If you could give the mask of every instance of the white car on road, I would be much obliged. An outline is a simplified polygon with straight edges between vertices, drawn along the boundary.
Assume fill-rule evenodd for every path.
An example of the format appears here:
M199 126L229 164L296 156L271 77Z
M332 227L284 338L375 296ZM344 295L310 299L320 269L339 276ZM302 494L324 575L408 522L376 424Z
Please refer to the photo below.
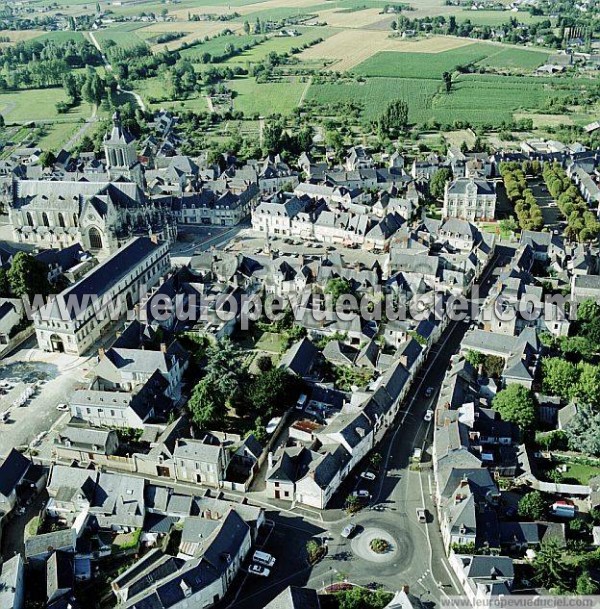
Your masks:
M369 471L365 471L360 473L360 477L367 480L371 481L375 480L376 477L374 473Z
M434 411L430 409L428 409L425 414L424 417L424 421L428 422L432 420L433 419Z
M348 538L352 536L352 535L355 531L357 527L357 525L353 523L350 523L342 530L341 535L344 538Z
M270 574L270 569L266 567L256 564L252 564L248 569L249 573L256 575L258 575L264 577L268 577Z

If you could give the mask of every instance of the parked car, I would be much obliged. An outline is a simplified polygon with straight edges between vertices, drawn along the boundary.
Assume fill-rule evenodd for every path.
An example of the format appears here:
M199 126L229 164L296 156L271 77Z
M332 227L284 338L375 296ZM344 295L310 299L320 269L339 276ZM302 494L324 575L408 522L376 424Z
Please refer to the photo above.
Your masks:
M56 408L60 411L68 411L69 409L68 405L65 403L59 403Z
M427 523L427 511L423 508L416 508L416 512L418 521L420 523Z
M301 394L298 399L296 405L296 409L301 410L303 410L306 405L307 401L307 395L305 394Z
M344 538L350 538L355 531L357 527L357 525L353 523L349 523L342 531L341 536Z
M270 567L274 566L276 560L273 556L268 553L256 550L253 555L253 561L263 566Z
M256 564L251 564L249 568L248 569L249 573L256 575L258 575L264 577L268 577L270 574L270 569L266 567Z
M434 388L430 386L426 388L425 393L425 398L426 396L428 398L432 396L434 392Z
M420 462L422 457L422 449L418 447L414 449L412 459L415 461Z
M372 481L375 480L376 477L374 473L369 471L365 471L360 473L360 477L364 479Z
M270 420L267 424L265 429L267 434L273 434L277 428L281 420L281 417L274 417L274 418Z
M364 489L359 489L355 491L354 490L353 495L354 497L363 498L369 498L370 494L368 490Z
M433 419L434 411L430 409L428 409L425 414L424 417L424 421L428 422L432 420Z

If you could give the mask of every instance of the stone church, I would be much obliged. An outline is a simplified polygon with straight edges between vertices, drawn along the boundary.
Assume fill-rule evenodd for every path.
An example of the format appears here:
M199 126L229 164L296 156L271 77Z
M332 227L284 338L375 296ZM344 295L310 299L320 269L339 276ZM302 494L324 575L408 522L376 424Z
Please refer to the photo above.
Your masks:
M104 139L105 164L103 169L88 174L56 170L46 177L35 179L13 177L8 196L8 210L15 240L20 243L35 245L40 248L63 248L79 241L85 248L101 256L113 254L121 244L136 236L155 236L169 242L176 238L176 223L171 209L149 198L145 191L144 170L137 159L136 140L122 125L118 111L113 116L113 127Z

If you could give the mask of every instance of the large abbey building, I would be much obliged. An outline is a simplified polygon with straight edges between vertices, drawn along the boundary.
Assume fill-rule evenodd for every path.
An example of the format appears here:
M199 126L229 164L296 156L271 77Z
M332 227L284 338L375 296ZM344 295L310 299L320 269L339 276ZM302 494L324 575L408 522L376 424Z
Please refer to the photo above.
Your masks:
M138 162L135 139L121 124L120 116L117 111L113 117L113 127L104 139L105 163L96 163L94 170L84 173L80 171L54 170L48 175L41 175L33 179L28 175L23 179L16 176L8 184L8 192L4 192L15 239L19 243L33 244L41 248L64 248L76 242L82 243L83 247L101 255L113 254L119 246L133 237L154 235L163 240L170 241L176 237L176 224L171 208L149 198L145 192L144 168Z

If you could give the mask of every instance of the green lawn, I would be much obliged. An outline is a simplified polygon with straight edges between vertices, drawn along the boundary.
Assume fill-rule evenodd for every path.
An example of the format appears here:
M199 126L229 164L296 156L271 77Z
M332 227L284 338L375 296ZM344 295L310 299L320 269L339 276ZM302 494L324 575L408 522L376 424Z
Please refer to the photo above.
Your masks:
M31 39L25 42L26 45L36 42L42 42L49 40L59 43L63 43L70 40L75 40L80 41L84 39L84 36L82 32L68 31L54 31L45 33L37 37Z
M285 342L285 338L279 334L268 332L264 332L254 346L255 349L277 354L284 352Z
M303 45L321 38L325 39L340 30L322 27L324 28L295 28L300 32L300 36L293 37L281 36L274 36L241 54L229 59L225 63L229 64L236 63L234 64L258 63L265 59L271 52L275 52L279 54L285 53L289 53L292 48L299 48ZM206 44L199 48L205 49Z
M566 472L562 474L565 480L584 485L588 484L591 478L600 475L600 463L597 465L589 465L581 463L571 462L567 462L568 468Z
M278 82L258 84L253 77L229 81L228 86L238 94L234 99L234 109L242 111L247 115L260 114L267 116L273 114L288 114L297 106L307 83L301 82L299 78L289 78Z
M225 53L225 49L227 45L232 44L235 48L240 48L249 43L264 38L264 35L246 35L228 34L230 35L218 36L213 38L208 41L180 51L180 55L184 58L189 59L194 62L199 62L202 54L208 53L214 56L219 56ZM223 22L223 29L227 29L227 24Z
M62 122L72 122L89 117L91 113L90 105L84 103L65 114L58 114L55 106L58 101L66 101L67 97L63 88L50 88L46 89L32 89L15 92L0 93L0 112L7 122L23 122L41 120L56 120Z

